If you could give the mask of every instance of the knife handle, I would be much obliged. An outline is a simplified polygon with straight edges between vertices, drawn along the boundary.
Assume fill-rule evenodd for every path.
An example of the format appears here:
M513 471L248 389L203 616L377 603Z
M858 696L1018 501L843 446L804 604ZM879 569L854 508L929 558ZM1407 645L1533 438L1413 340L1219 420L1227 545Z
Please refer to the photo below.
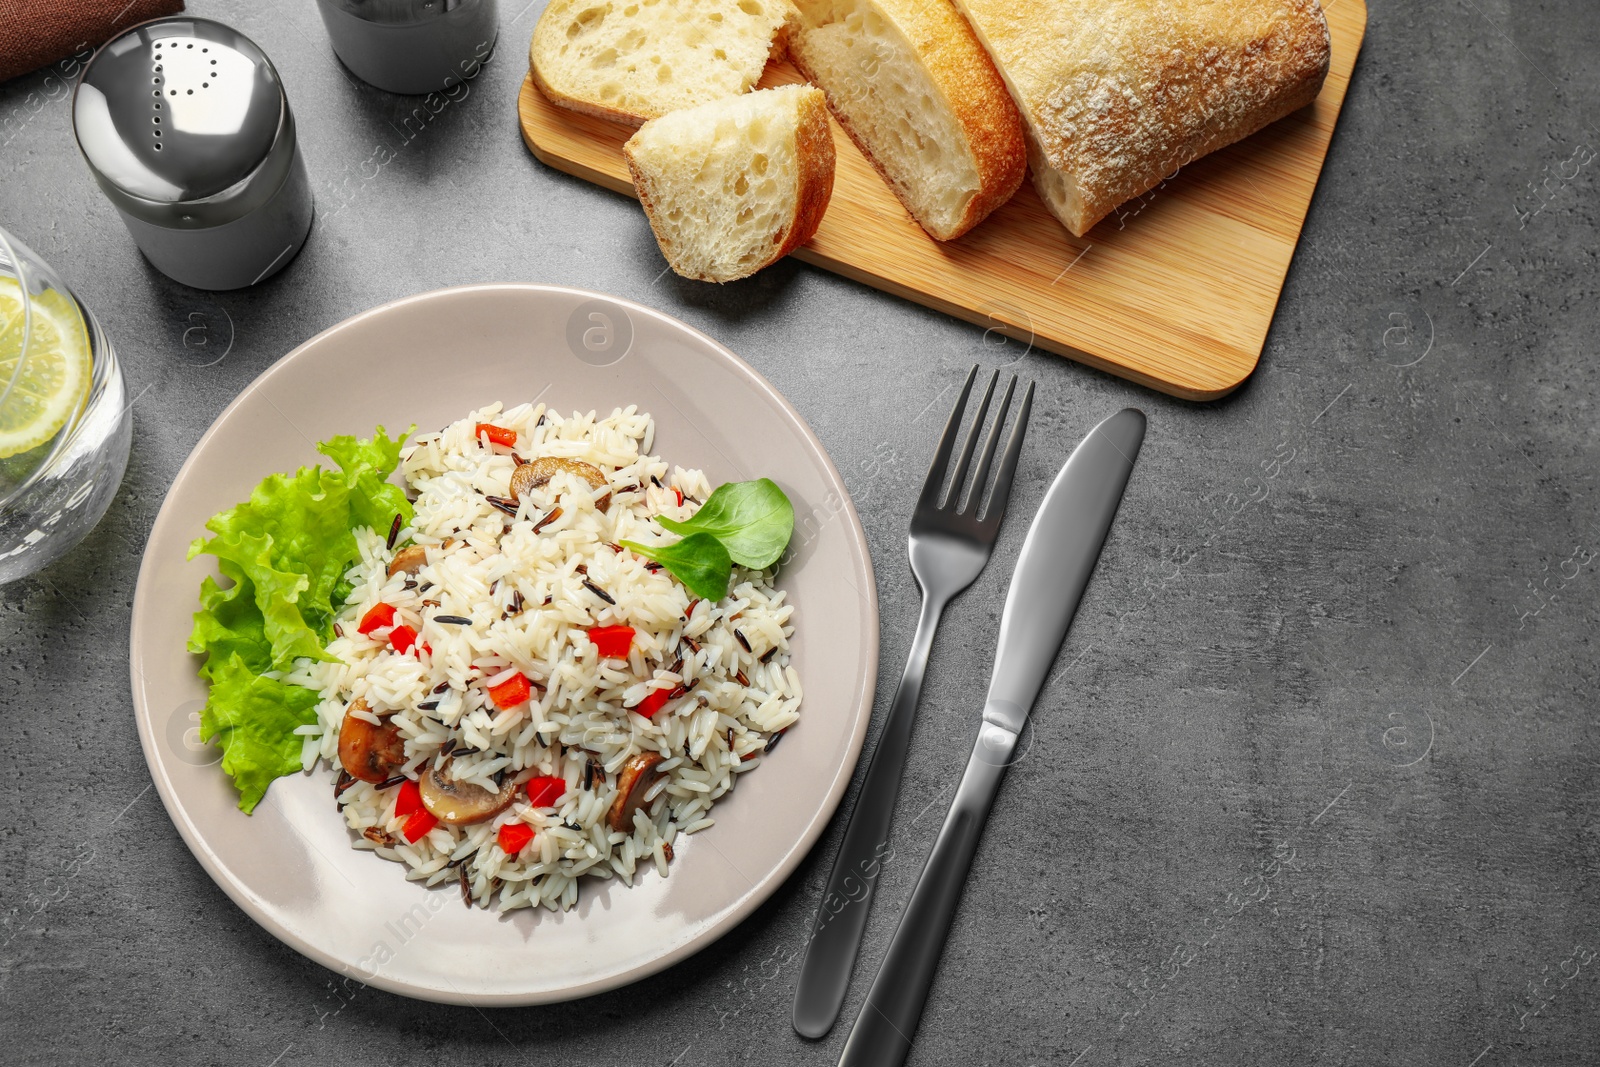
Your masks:
M817 921L800 971L792 1015L793 1027L805 1037L820 1038L834 1025L844 1000L882 865L893 856L887 850L891 821L904 772L916 708L933 639L945 601L926 596L906 667L872 756L818 910Z
M898 1067L909 1051L986 818L1017 741L1017 735L999 724L983 723L952 804L842 1054L838 1067Z

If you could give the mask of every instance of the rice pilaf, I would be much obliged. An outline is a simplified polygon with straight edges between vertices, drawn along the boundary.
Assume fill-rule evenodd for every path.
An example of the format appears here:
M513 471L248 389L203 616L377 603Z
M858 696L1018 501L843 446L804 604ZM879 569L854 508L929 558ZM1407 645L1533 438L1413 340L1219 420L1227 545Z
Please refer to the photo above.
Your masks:
M405 530L358 530L359 559L345 576L352 585L325 662L300 661L286 680L321 691L317 724L302 728L306 768L323 759L341 769L341 727L348 747L380 733L395 741L393 773L378 781L353 780L341 771L336 794L357 846L406 865L408 878L432 885L456 879L470 904L563 909L577 903L580 877L617 878L630 885L645 866L667 875L677 838L712 826L711 809L797 719L802 687L789 655L792 610L768 573L735 569L726 598L699 602L661 565L620 547L620 541L666 542L655 516L687 520L712 491L701 471L671 467L652 454L654 423L635 407L561 418L538 404L503 409L498 402L408 444L400 470L415 498L415 519ZM511 800L482 821L415 819L418 783L464 797L465 808ZM547 480L512 485L518 464L537 464Z

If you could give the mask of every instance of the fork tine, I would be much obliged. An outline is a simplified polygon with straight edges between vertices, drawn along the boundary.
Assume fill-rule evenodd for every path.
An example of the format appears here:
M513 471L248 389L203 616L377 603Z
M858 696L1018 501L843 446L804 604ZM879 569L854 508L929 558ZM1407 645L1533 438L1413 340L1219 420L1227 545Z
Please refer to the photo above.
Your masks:
M941 438L918 501L918 509L935 509L939 506L940 492L959 429L962 415L979 367L974 365L967 376Z
M949 493L944 506L959 512L963 501L963 488L975 447L983 429L989 407L998 378L998 371L994 371L985 389L975 416L964 439L961 454L951 481Z
M972 488L966 506L966 512L975 517L984 498L988 477L1001 432L1004 426L1018 379L1014 374L997 409L995 419L986 438L982 455L972 483Z
M998 525L1004 516L1015 471L1029 419L1034 391L1034 383L1030 382L1022 400L1015 423L981 521L985 524Z

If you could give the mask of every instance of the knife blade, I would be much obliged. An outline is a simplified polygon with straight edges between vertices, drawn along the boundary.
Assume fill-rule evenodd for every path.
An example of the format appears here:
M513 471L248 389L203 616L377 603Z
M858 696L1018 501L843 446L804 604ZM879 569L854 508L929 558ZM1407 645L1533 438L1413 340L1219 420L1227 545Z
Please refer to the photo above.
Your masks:
M983 826L1026 719L1066 635L1120 503L1144 438L1146 419L1139 410L1127 408L1099 423L1078 445L1050 487L1025 538L1002 615L994 669L977 739L953 802L842 1053L840 1067L892 1067L903 1062L915 1033Z

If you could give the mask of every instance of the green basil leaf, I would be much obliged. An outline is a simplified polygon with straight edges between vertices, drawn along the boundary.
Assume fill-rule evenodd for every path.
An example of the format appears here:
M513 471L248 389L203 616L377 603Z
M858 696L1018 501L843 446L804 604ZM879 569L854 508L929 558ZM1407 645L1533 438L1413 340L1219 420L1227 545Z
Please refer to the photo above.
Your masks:
M790 500L772 480L763 478L751 481L723 483L689 520L677 521L663 517L658 519L663 528L686 537L696 533L707 533L719 540L730 558L744 567L757 570L764 569L776 563L789 543L794 527L794 512Z
M629 541L620 542L622 546L663 565L696 596L714 603L726 596L732 568L729 552L717 538L705 532L695 532L672 544L648 546Z

